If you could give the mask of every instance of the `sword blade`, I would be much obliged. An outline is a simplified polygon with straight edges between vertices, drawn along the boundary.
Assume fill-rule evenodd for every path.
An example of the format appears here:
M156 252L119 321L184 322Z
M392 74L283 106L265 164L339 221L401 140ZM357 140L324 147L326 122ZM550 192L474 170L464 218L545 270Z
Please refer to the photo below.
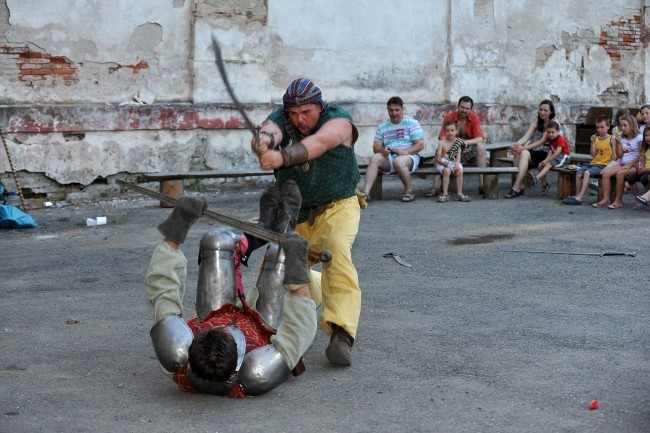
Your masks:
M225 68L219 43L213 32L212 36L213 48L215 53L216 63L222 80L225 87L237 110L242 116L249 130L250 130L254 137L258 137L258 131L243 109L230 84Z
M277 243L282 243L283 235L277 233L260 227L256 225L209 210L205 210L203 215L220 222L224 224L241 230L264 240ZM123 186L150 197L174 205L177 199L171 196L158 192L124 181L117 179L116 184Z
M535 253L551 254L572 255L579 255L598 256L602 257L603 256L624 256L635 257L637 253L633 252L632 253L620 252L614 252L592 253L568 252L546 251L538 251L516 250L506 250L505 252Z

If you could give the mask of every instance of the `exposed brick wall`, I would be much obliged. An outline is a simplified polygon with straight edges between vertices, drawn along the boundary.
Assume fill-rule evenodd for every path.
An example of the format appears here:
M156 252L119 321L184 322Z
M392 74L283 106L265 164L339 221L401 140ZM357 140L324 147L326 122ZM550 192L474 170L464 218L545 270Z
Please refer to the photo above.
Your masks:
M617 21L611 21L607 29L601 31L598 43L605 49L612 60L615 67L619 64L624 53L631 53L644 47L644 29L642 17L638 14L631 17L624 17Z
M71 85L78 82L77 71L78 67L66 58L30 50L28 47L9 44L0 44L0 56L5 57L3 64L8 61L14 62L18 70L17 78L27 85L31 87L36 80L40 82L49 80L54 85L61 83L67 85Z

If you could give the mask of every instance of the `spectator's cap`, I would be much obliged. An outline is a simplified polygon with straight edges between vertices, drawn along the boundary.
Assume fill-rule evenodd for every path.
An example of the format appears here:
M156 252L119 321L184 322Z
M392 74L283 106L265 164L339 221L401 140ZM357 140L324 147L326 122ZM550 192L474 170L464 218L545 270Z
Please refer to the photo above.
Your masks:
M283 103L285 108L301 106L307 104L319 104L323 105L323 100L321 91L311 80L304 78L300 78L291 82L284 95L283 96Z

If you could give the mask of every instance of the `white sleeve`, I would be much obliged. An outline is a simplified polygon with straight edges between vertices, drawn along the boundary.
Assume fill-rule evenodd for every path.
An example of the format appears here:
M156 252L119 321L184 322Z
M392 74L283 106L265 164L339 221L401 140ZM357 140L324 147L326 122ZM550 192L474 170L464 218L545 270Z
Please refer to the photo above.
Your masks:
M271 337L271 341L283 358L290 369L294 368L313 341L315 337L317 329L317 323L316 304L312 299L291 293L287 293L284 298L283 310L281 323L275 335Z
M186 269L186 258L180 250L172 249L163 241L158 245L154 251L145 280L145 290L148 299L154 309L154 324L164 317L173 314L179 315L182 314L182 302L185 291Z

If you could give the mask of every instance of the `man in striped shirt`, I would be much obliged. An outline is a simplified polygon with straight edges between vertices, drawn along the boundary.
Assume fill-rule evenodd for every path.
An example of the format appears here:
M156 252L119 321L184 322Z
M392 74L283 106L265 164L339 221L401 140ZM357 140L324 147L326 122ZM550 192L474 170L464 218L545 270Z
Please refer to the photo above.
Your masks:
M371 188L376 179L379 169L384 174L397 173L404 186L404 194L402 198L403 203L413 201L414 197L411 187L410 174L416 170L421 160L419 153L424 147L424 134L419 122L410 116L404 114L403 100L397 96L388 99L387 108L389 118L379 125L376 131L373 146L373 154L367 167L363 193L368 200Z

